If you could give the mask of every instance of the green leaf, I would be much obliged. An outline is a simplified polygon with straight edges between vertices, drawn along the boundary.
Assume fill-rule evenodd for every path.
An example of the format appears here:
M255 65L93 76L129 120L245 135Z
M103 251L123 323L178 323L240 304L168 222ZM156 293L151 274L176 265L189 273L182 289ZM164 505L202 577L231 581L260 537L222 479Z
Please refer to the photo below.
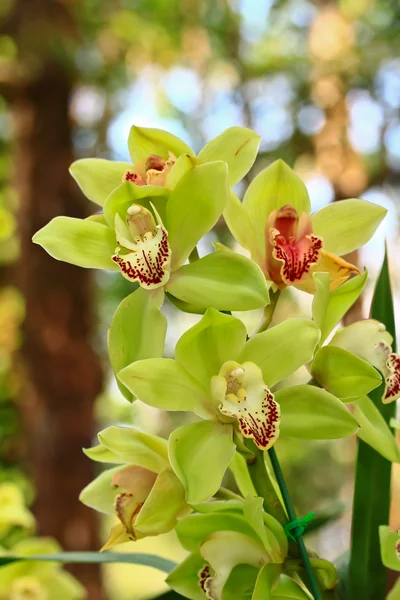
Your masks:
M321 330L321 337L320 344L322 344L331 332L359 297L363 291L368 277L368 272L366 268L363 274L353 277L329 294L329 277L324 273L315 273L314 280L316 284L316 292L313 303L313 316L314 320Z
M191 376L176 360L164 358L153 358L134 362L118 373L118 378L135 396L148 405L166 410L195 411L200 416L214 414L212 407L208 409L208 394L198 381Z
M125 162L119 162L95 158L79 159L71 164L69 171L86 197L102 207L107 197L115 188L121 184L124 174L128 169L132 169L132 164Z
M82 490L79 496L79 500L86 506L103 513L110 515L114 514L114 501L117 493L113 486L112 481L114 474L120 470L121 466L105 470L99 475Z
M154 205L164 223L165 219L166 209L166 202L170 191L164 187L151 185L139 186L133 184L129 182L123 182L113 189L106 199L104 205L104 216L109 226L114 230L115 224L115 217L117 213L125 223L128 208L133 204L137 204L143 206L152 212L152 208L150 202Z
M131 128L128 140L128 146L132 162L134 163L138 160L146 160L149 155L155 154L167 160L170 151L177 158L182 154L194 155L193 151L181 140L176 136L171 133L160 129L141 127L133 125Z
M391 531L390 527L383 525L379 527L379 533L381 556L383 565L389 569L396 571L400 571L400 533L398 532Z
M380 385L382 380L379 372L366 361L360 358L351 352L335 346L325 346L317 351L311 366L311 373L316 380L327 390L339 398L346 400L353 399L368 393Z
M117 245L114 231L105 225L91 220L60 216L53 219L33 236L32 241L41 246L55 259L86 268L95 268L111 270L118 270L118 266L111 259Z
M391 462L378 453L363 441L359 439L354 493L351 546L349 568L349 585L351 594L364 600L376 600L385 596L387 577L387 571L382 564L379 548L379 538L378 529L380 525L388 523L391 498ZM371 317L385 324L390 334L396 339L394 320L393 302L389 276L388 259L386 254L380 275L378 279L372 303ZM371 399L387 423L394 417L395 409L395 403L383 405L381 400L383 384L369 395Z
M234 185L240 181L248 172L254 163L256 158L260 140L260 136L252 130L237 126L229 128L206 144L197 157L203 161L209 162L219 160L227 162L229 172L229 185Z
M181 336L176 346L175 352L176 360L190 373L208 389L212 377L218 374L223 364L229 360L236 360L239 353L246 341L246 328L240 320L210 308L198 323Z
M157 436L142 432L132 427L110 426L99 433L98 438L103 447L104 447L119 457L119 463L133 464L157 473L169 466L168 457L168 448L167 441Z
M27 556L3 555L0 556L0 567L9 564L19 561L23 561L60 562L66 564L93 564L116 563L126 563L147 566L157 569L168 574L176 565L174 562L156 555L137 553L118 553L106 552L102 553L96 552L61 552L56 554L43 554Z
M115 374L136 360L163 356L167 325L166 317L160 311L164 296L162 289L148 290L139 287L136 291L125 298L118 307L111 322L108 338L108 349L111 365ZM132 401L133 395L117 379L120 390L127 400Z
M324 248L327 251L341 256L359 248L369 241L380 223L387 213L386 209L378 205L363 200L355 199L350 199L332 202L311 216L314 232L315 234L323 238Z
M360 426L360 428L357 433L358 437L373 448L389 461L394 462L400 462L400 449L397 444L395 436L379 410L368 396L357 399L354 403L354 410L353 414Z
M256 238L256 242L261 257L265 257L265 230L268 217L273 210L277 210L286 204L290 204L296 209L298 213L305 212L309 214L311 209L308 193L305 185L292 169L281 160L277 160L266 169L260 172L251 183L244 197L244 206L249 216L250 221L254 227Z
M176 269L183 264L200 239L213 228L225 208L229 194L227 165L223 162L219 161L197 166L187 171L177 184L171 194L167 204L166 215L166 227L168 231L168 239L172 252L172 271Z
M281 414L280 435L302 439L335 439L352 435L357 431L358 424L344 404L336 397L324 390L310 385L299 385L275 392L275 400L280 404Z
M166 287L169 293L185 302L207 308L212 307L218 310L227 311L231 310L244 311L263 307L269 303L269 297L268 290L264 275L258 266L248 258L230 251L221 250L182 267L172 275Z
M284 322L256 335L248 341L238 359L240 363L250 361L256 363L261 368L265 385L271 387L294 372L312 359L320 334L318 329L313 322L307 319L294 318Z
M236 447L232 439L232 425L209 421L200 421L179 427L171 435L169 441L169 456L171 465L186 490L186 501L190 504L205 502L213 496L219 489L226 471L236 451Z

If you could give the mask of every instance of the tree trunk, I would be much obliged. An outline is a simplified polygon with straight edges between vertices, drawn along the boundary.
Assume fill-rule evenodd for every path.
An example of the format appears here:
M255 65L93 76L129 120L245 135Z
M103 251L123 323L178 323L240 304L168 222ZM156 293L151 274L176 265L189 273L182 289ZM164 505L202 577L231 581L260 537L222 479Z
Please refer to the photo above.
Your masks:
M90 337L92 325L92 282L90 272L56 261L31 241L33 234L58 214L84 218L87 204L67 170L73 159L71 124L69 118L69 103L72 87L71 74L52 54L44 42L37 56L39 68L27 71L23 58L19 64L18 80L8 82L10 108L14 129L14 179L20 202L18 212L22 252L16 267L17 282L26 300L26 314L22 354L26 372L26 382L21 403L29 454L28 458L37 493L34 509L38 522L38 534L56 537L65 550L81 550L98 549L97 520L94 512L81 504L78 499L79 492L94 476L92 463L82 455L82 447L91 446L93 431L93 404L102 387L102 376L99 359L92 347ZM56 3L49 0L18 0L8 20L8 32L12 34L23 57L28 42L28 65L33 53L29 44L36 34L38 44L47 32L54 37L60 29L60 23L70 25L65 3ZM85 585L90 600L99 600L102 596L99 568L95 565L75 565L71 570ZM45 31L39 28L45 23ZM35 17L38 25L35 31Z

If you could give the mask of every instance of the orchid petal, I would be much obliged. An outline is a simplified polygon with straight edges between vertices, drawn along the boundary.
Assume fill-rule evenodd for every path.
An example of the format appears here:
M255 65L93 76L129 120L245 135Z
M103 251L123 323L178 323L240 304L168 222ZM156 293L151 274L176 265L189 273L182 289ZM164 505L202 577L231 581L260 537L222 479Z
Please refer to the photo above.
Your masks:
M146 433L130 427L110 426L99 433L98 438L103 447L119 457L119 462L124 463L133 464L157 473L164 469L168 466L168 446L166 440L157 436Z
M33 236L32 241L41 246L54 258L71 264L86 268L96 268L110 270L117 270L118 268L113 262L111 258L115 250L116 240L114 231L105 225L91 220L60 216L53 219Z
M393 340L392 336L386 331L385 326L377 321L371 319L355 323L338 331L331 340L330 345L346 349L370 363L381 372L385 380L385 389L382 398L383 403L388 403L394 401L400 397L400 356L392 352L391 344Z
M373 448L388 460L392 462L400 463L400 449L392 432L379 410L368 396L364 396L354 401L354 410L353 414L360 426L360 428L357 433L358 437Z
M228 227L236 241L244 248L250 251L253 259L259 264L263 264L263 258L257 254L257 248L255 230L244 205L232 190L231 190L224 213L223 214Z
M83 448L83 452L87 457L96 462L111 464L118 464L120 465L122 461L119 455L116 454L100 444L93 447L87 449Z
M211 306L218 310L236 310L241 311L261 308L269 303L269 297L268 290L264 275L260 269L254 262L243 256L230 251L222 250L206 256L192 263L183 266L177 271L171 275L166 287L169 293L185 302L207 308Z
M263 547L261 543L243 534L231 531L219 531L208 536L200 548L200 553L211 567L215 574L208 577L204 584L207 597L213 600L222 600L222 592L225 584L233 568L240 564L248 564L255 567L260 567L270 562L270 556Z
M343 317L361 294L364 289L368 276L368 272L366 269L363 274L353 277L329 294L329 275L326 273L314 273L314 280L316 288L313 305L313 317L316 324L321 329L321 338L320 343L322 344L337 324Z
M209 421L201 421L179 427L171 435L169 441L169 455L171 465L186 490L186 501L191 504L204 502L213 496L219 489L226 471L235 453L236 448L232 438L232 425ZM193 448L197 449L194 453Z
M175 526L179 517L189 510L185 502L185 495L183 486L170 468L161 472L158 476L148 496L138 514L135 520L134 527L136 539L140 539L147 536L158 535L172 530Z
M131 163L113 161L93 158L80 159L72 163L69 170L71 175L75 180L86 197L102 207L107 197L114 189L120 185L124 174L127 170L132 168Z
M248 341L238 359L240 363L251 361L259 365L262 371L264 382L269 388L287 377L312 359L320 335L319 331L313 322L308 319L288 319L288 320L265 331L256 335Z
M248 172L255 161L260 141L260 136L252 130L242 127L235 126L229 128L206 144L197 157L202 161L209 162L219 160L226 162L229 170L229 185L234 185L240 181Z
M166 410L194 411L201 416L212 418L213 414L212 406L209 406L208 393L198 381L193 377L175 360L164 358L154 358L145 360L137 360L118 373L118 379L136 396L146 404Z
M200 584L200 574L205 568L207 566L203 557L198 553L191 554L167 576L166 582L172 589L184 597L190 600L205 600L206 596Z
M175 188L177 184L184 175L195 166L198 164L198 160L186 154L182 154L171 168L166 177L165 188L171 190Z
M311 366L311 373L316 380L327 390L336 396L344 400L358 397L368 393L380 385L381 379L379 372L366 361L362 359L350 352L341 348L329 345L318 350Z
M329 274L330 280L330 291L334 291L345 282L347 281L352 274L356 275L360 275L361 273L358 267L346 261L340 257L329 253L323 248L319 260L312 268L312 272L324 272ZM315 293L315 283L313 278L309 278L299 283L294 284L300 290L313 294Z
M160 311L163 301L164 294L161 288L151 291L139 288L123 300L118 307L111 322L108 339L108 348L111 365L115 374L128 365L136 360L162 356L164 348L167 324L166 318ZM119 383L119 387L124 396L132 402L133 396L125 387Z
M146 160L151 155L158 155L167 160L170 152L178 157L182 154L194 155L193 151L181 140L176 136L169 132L160 129L152 128L140 127L133 125L131 128L128 140L128 146L132 162L134 163L138 160Z
M244 516L251 525L259 537L274 563L283 563L287 555L288 549L288 539L282 525L271 515L264 513L263 506L264 499L260 497L247 496L244 502L243 509ZM264 521L264 515L266 518Z
M357 199L348 199L331 203L315 213L311 217L315 234L322 237L324 241L324 249L328 252L341 256L359 248L368 242L387 213L386 209L373 203Z
M240 320L211 308L206 313L199 322L182 335L176 346L175 352L176 360L190 373L208 389L212 376L218 374L222 365L229 360L235 360L244 346L246 339L246 328Z
M166 204L169 194L169 190L163 187L146 185L147 186L137 186L128 182L120 183L108 196L105 201L104 206L104 216L109 226L114 228L117 213L124 222L129 208L133 204L137 204L143 206L149 210L151 210L150 200L155 207L160 215L163 222L165 221L166 208Z
M275 392L275 397L281 408L281 436L303 439L335 439L352 435L357 431L358 424L344 404L336 397L324 390L310 385L300 385Z
M279 435L280 411L272 393L265 385L260 367L253 363L244 363L225 375L225 386L219 409L222 414L237 419L240 431L244 437L253 439L257 447L263 450L270 448L276 441ZM223 379L217 376L212 382L212 391L216 380ZM225 363L221 370L221 372L231 363Z
M281 160L277 160L270 166L259 173L251 183L244 197L244 206L248 214L255 231L257 245L261 257L265 258L265 231L268 218L272 211L277 210L284 206L289 204L300 214L303 212L310 214L310 201L306 187L302 180L296 175L292 169Z
M166 222L172 253L172 267L174 271L183 264L200 239L214 227L226 206L229 194L227 175L227 167L224 162L219 161L193 167L183 175L172 192L168 201L166 211Z
M385 567L394 571L400 571L400 532L391 531L389 526L383 525L379 527L379 533L381 556L382 562Z
M112 483L113 477L121 468L120 466L115 468L106 470L99 475L82 490L79 496L79 500L85 505L98 511L110 515L114 514L114 503L117 493Z

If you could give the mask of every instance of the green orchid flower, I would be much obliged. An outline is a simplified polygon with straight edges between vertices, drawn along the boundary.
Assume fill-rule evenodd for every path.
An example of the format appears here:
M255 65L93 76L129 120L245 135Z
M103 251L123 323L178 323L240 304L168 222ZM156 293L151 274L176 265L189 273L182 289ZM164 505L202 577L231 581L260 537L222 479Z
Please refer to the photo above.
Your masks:
M234 456L237 444L241 445L244 438L250 438L262 450L270 449L280 434L309 439L328 439L350 435L356 431L357 423L341 401L324 390L304 384L274 392L274 386L311 360L319 339L319 329L308 319L292 319L256 335L247 342L244 324L238 318L209 309L200 321L180 338L176 347L175 359L156 358L137 361L125 368L118 374L118 378L134 395L147 404L166 410L191 411L204 420L182 426L171 434L169 442L169 457L172 467L184 486L188 504L205 501L216 493L226 470Z
M32 531L35 527L35 520L32 513L26 507L24 497L19 487L12 483L4 483L0 485L0 538L2 538L14 527L21 527Z
M191 148L177 137L166 131L158 129L132 126L128 140L131 163L110 161L102 159L79 159L70 166L70 172L86 196L101 207L110 193L124 181L132 182L137 188L145 188L137 191L149 197L154 195L154 187L171 189L180 175L190 166L190 158L201 164L205 162L224 161L229 165L229 185L237 184L247 173L253 164L258 150L260 139L259 135L248 129L241 127L231 127L209 142L200 152L197 158ZM159 190L155 193L164 193Z
M236 596L229 596L232 592L231 576L239 565L246 565L256 570L256 577L268 579L268 590L278 582L288 550L288 542L282 525L273 517L262 510L263 499L259 497L249 496L243 501L214 502L196 505L197 513L180 520L176 528L178 537L182 545L191 554L167 578L168 585L186 598L197 600L207 598L214 600L225 598L241 597L236 586ZM250 584L255 593L252 597L259 600L267 596L261 594L261 584L241 573L241 588Z
M80 499L84 504L106 514L116 514L120 522L112 528L110 537L101 550L105 550L118 544L168 532L174 528L178 517L190 511L184 500L184 488L172 470L168 461L167 442L161 438L144 433L132 428L112 426L97 434L101 444L84 452L94 461L120 465L102 473L81 492Z
M80 583L59 564L55 562L20 561L4 566L0 570L0 600L20 600L24 599L43 600L54 598L61 600L83 600L86 596L86 591ZM9 551L12 555L25 556L44 554L58 554L61 550L59 545L53 538L28 538L18 543ZM4 550L3 554L8 554Z
M250 252L253 259L260 267L268 280L272 282L272 290L282 289L289 285L314 294L315 287L312 275L316 272L325 272L329 274L331 291L336 289L352 275L360 273L357 267L344 260L341 256L359 248L369 240L387 212L384 208L359 199L352 199L335 202L311 215L310 201L306 187L299 177L282 161L278 160L258 175L250 185L244 197L243 203L231 192L224 214L227 224L238 243Z
M333 292L329 292L329 276L325 273L314 273L314 281L316 289L312 309L314 321L321 331L320 345L309 368L311 374L322 387L347 403L353 403L353 414L360 426L357 436L390 461L400 463L400 450L392 432L378 409L367 394L382 384L382 375L385 382L382 401L388 402L400 396L400 358L392 352L392 338L383 324L371 319L361 321L340 329L335 333L327 345L321 346L338 323L361 294L365 286L367 275L366 271L361 275L355 277Z

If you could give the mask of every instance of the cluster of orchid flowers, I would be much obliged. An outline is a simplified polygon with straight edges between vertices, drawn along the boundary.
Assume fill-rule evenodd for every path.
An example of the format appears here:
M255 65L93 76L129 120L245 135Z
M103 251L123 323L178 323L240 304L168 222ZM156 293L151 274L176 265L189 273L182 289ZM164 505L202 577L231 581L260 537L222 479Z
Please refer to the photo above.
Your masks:
M189 599L265 598L265 589L272 590L271 598L310 598L287 560L290 553L283 523L263 509L263 501L244 477L237 477L240 494L226 501L217 500L226 471L240 471L253 451L267 451L279 438L330 439L357 434L390 460L400 462L400 451L388 426L367 395L384 380L383 402L395 401L400 395L400 357L392 352L392 339L382 323L368 319L332 332L364 289L367 275L341 257L368 242L386 213L384 208L355 198L334 203L311 215L310 199L303 181L282 161L275 162L255 176L241 202L231 188L245 176L255 161L259 143L257 133L235 126L209 142L197 156L185 143L168 132L133 126L128 141L132 164L98 159L81 159L71 165L71 173L87 197L102 207L102 212L83 220L59 216L43 227L33 239L56 258L80 266L118 271L137 288L118 306L109 330L109 356L121 391L129 401L136 399L161 410L194 412L195 420L174 430L167 441L132 428L110 427L99 434L100 445L85 451L92 460L118 465L101 473L81 494L82 502L102 512L118 515L118 521L103 549L131 540L175 530L189 557L167 577L170 586ZM281 292L291 285L313 295L312 318L291 318L270 327L272 313ZM175 348L175 358L163 358L167 321L161 309L166 298L181 310L203 315L197 323L182 335ZM214 252L199 259L196 246L223 216L242 253L216 243ZM257 332L248 332L242 320L230 312L264 309L264 317ZM322 560L319 585L330 590L337 584L333 566ZM302 368L309 375L307 383L291 385L287 378Z

